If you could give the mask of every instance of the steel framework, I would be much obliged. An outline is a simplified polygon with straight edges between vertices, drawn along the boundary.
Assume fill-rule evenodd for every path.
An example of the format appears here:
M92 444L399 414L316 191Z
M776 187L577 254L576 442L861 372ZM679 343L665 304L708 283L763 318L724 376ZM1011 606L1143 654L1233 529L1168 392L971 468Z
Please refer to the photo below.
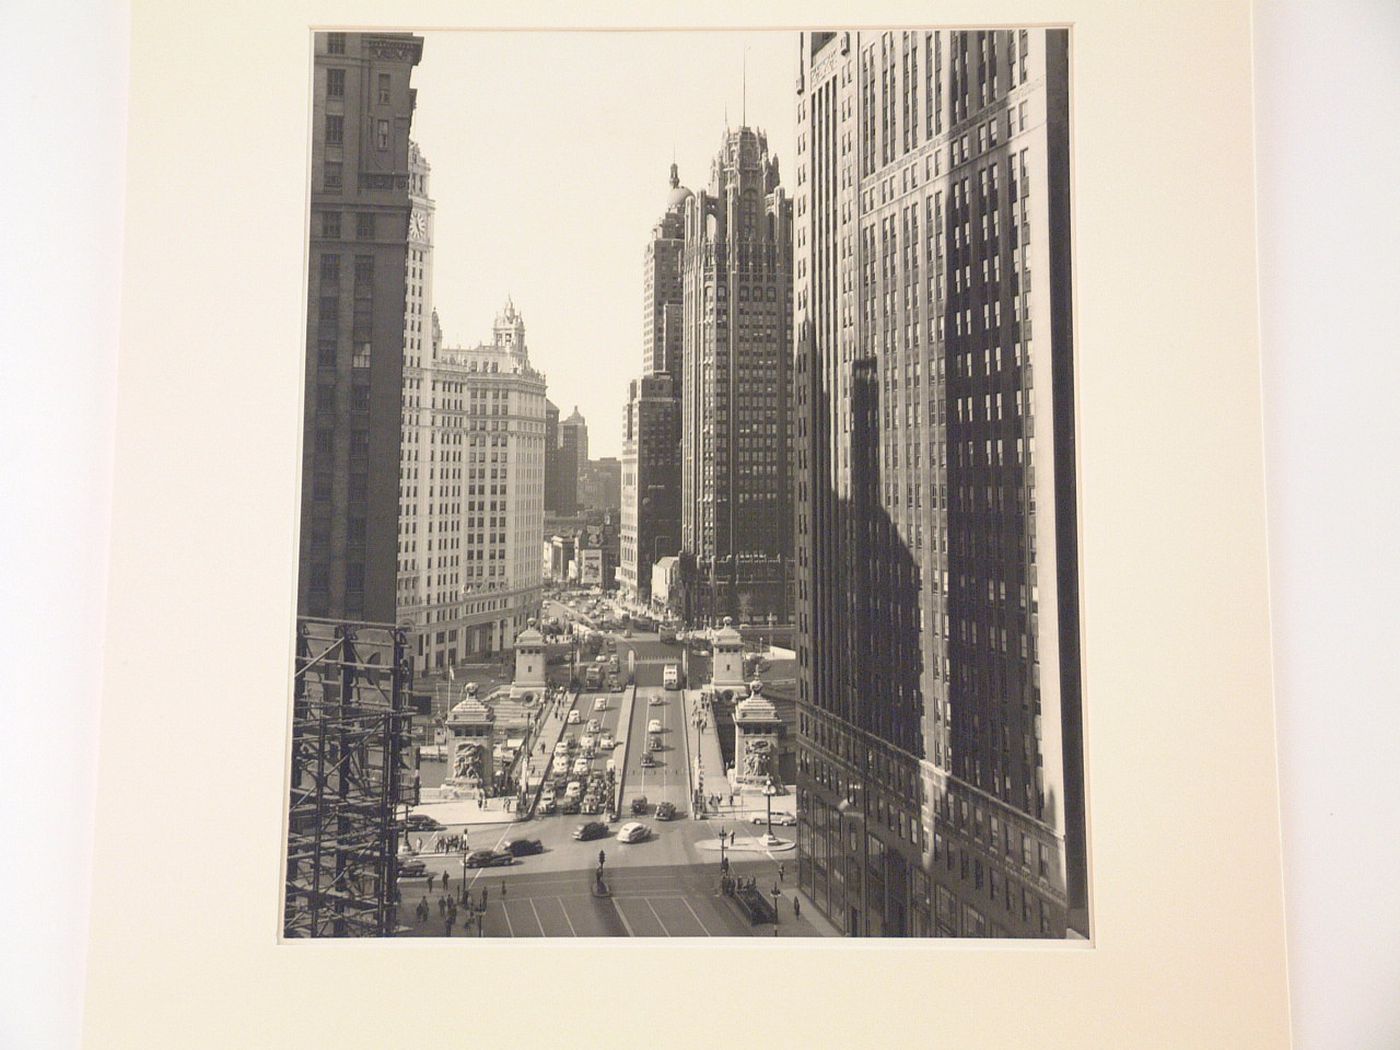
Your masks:
M393 626L299 618L295 659L290 789L283 934L289 938L393 935L397 928L397 857L400 826L396 818L397 806L413 801L403 753L412 727L408 699L412 671L404 631Z

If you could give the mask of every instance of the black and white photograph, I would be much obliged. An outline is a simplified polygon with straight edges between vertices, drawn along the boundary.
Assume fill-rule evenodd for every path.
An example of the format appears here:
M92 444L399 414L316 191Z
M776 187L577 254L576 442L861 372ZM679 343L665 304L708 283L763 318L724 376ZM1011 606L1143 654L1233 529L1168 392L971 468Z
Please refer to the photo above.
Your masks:
M795 31L503 32L314 32L311 49L304 388L293 666L289 702L283 938L1004 938L1091 941L1081 670L1071 196L1072 30L925 26Z

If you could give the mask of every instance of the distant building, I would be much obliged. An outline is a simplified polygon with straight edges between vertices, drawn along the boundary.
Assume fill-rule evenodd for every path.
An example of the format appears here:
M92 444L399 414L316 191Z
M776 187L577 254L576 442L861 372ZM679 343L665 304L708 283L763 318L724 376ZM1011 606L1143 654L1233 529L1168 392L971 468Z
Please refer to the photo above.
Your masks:
M585 509L611 511L615 516L621 509L621 461L614 456L589 461L579 480L579 502Z
M665 212L654 227L644 255L643 375L630 383L625 419L621 494L622 514L621 560L618 573L620 586L639 602L648 602L651 590L651 568L659 558L677 553L680 543L681 469L681 385L683 370L683 301L681 277L685 211L694 194L680 184L677 167L673 162Z
M1088 931L1080 682L1070 274L1068 36L1065 30L804 32L799 79L795 383L797 458L799 884L828 919L849 936L1059 937Z
M580 412L576 404L571 415L560 422L561 444L572 447L575 455L576 474L581 477L588 463L589 457L588 426Z
M549 514L569 516L577 512L578 481L576 445L565 450L562 444L563 433L560 428L558 407L547 401L546 408L545 512Z
M781 186L777 159L769 154L765 135L746 127L728 130L712 166L710 185L686 202L682 262L683 309L681 542L689 619L712 622L728 614L742 621L788 619L793 527L789 429L793 254L793 204Z
M417 508L402 540L411 550L417 543L416 578L403 587L399 616L415 630L415 667L431 671L507 649L532 617L537 617L542 599L541 564L546 434L545 377L530 365L523 319L509 300L495 323L492 342L462 349L437 345L419 372L410 372L406 401L419 415L420 437L405 468L405 502Z
M423 38L397 33L315 33L314 42L311 213L297 615L389 623L395 622L401 423L412 188L410 182L410 132L415 100L410 76L422 53Z

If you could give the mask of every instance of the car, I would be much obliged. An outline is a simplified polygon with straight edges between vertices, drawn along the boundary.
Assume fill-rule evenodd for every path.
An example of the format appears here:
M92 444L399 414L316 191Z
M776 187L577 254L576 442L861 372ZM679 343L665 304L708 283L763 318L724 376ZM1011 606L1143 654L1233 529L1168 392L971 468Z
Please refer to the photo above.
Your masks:
M585 841L603 837L609 834L606 824L599 821L593 821L578 825L572 834L574 840Z
M797 822L796 816L792 814L782 813L774 813L772 816L772 824L776 826L796 826ZM753 817L751 822L756 825L765 825L769 822L766 814L761 814Z
M620 669L620 665L617 655L612 655L608 661L608 670L612 673L618 673Z
M594 700L594 711L605 711L607 706L606 698L601 695Z
M511 854L489 849L475 850L466 856L465 866L469 868L479 868L495 866L506 866L514 863L514 858Z
M652 734L658 734L662 732L662 727L661 722L657 719L651 719L648 724L648 732Z
M415 878L427 876L427 868L424 861L415 858L413 859L401 860L398 864L398 878Z
M657 752L663 749L660 737L655 734L650 734L648 740L648 752Z
M570 796L558 803L558 813L562 815L573 815L580 813L580 803L577 797Z
M646 825L639 822L628 822L621 827L617 834L618 841L624 844L631 844L646 840L650 835L650 828Z
M577 797L582 794L583 784L577 778L568 782L566 789L566 795L570 797Z
M649 805L648 800L645 796L640 796L633 799L630 806L632 815L641 815L646 813Z
M543 853L543 845L539 839L507 840L501 844L501 850L517 857Z
M574 776L586 776L589 771L589 760L586 758L579 758L574 762L573 769Z
M609 734L604 734L598 742L599 749L604 750L611 750L615 748L616 742L614 738Z
M649 752L644 752L641 758L640 764L642 768L653 768L656 763L652 756Z
M405 821L405 828L409 831L429 831L440 830L445 826L433 818L425 814L413 813L408 816Z
M625 692L625 683L619 678L614 678L611 682L611 691L615 693Z
M667 802L663 802L657 805L655 816L657 820L668 821L674 819L677 815L676 808L673 803Z
M542 815L548 815L556 812L556 801L552 794L545 794L541 796L536 811Z
M580 742L581 749L586 753L595 750L597 745L597 738L591 733L583 736Z
M585 728L587 734L591 735L595 735L600 731L601 723L596 719L590 719Z
M579 724L581 720L580 713L576 710L571 710L568 715L567 720L567 724Z
M663 695L651 695L648 700L649 705L659 705L663 704L667 701Z

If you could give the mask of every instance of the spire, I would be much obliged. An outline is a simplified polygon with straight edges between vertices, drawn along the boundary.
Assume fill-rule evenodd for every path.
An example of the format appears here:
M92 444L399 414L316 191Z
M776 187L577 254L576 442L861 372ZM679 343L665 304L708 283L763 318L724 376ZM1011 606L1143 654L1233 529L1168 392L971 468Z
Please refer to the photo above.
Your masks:
M674 159L670 167L670 185L672 189L676 189L679 185L678 170L678 166Z
M745 47L742 54L741 63L741 126L747 126L746 117L746 65L747 47Z

